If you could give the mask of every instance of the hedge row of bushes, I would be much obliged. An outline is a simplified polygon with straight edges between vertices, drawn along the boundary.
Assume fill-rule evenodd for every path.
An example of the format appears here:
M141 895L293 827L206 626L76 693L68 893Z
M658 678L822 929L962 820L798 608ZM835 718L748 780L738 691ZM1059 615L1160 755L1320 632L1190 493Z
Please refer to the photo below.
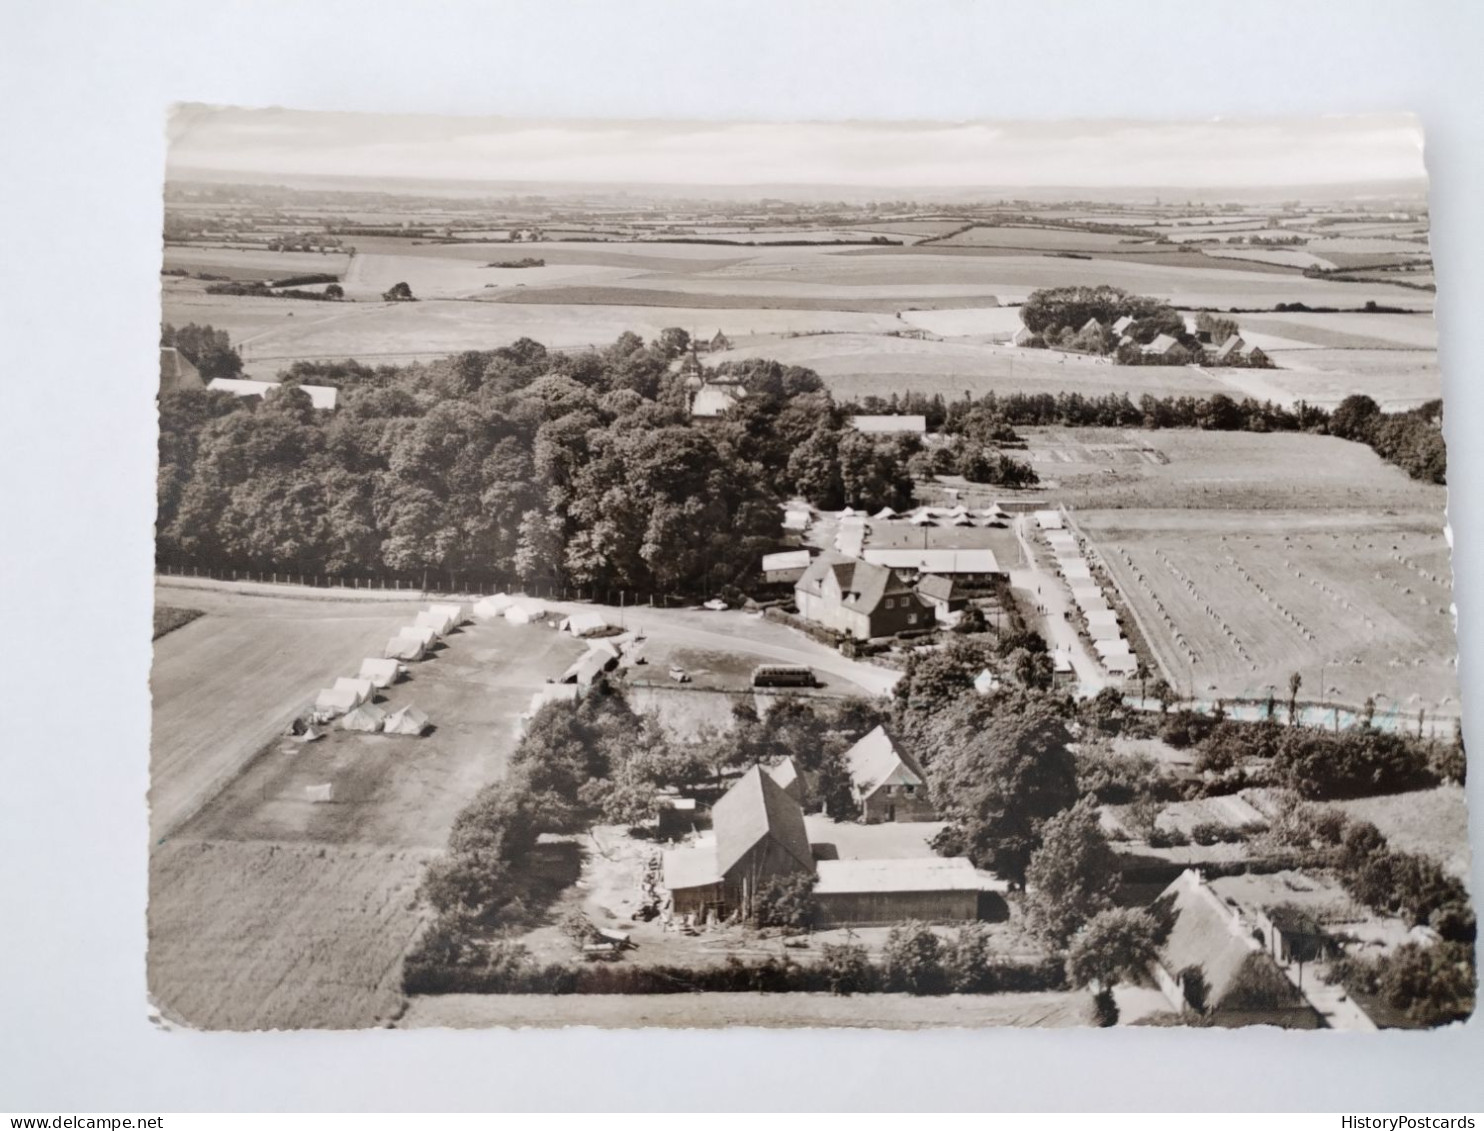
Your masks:
M899 992L927 995L950 993L984 994L1065 990L1065 967L1060 957L1028 962L995 961L983 965L972 979L953 979L940 969L930 978L894 978L886 968L870 963L862 947L825 945L818 961L804 962L775 957L749 962L733 957L719 965L695 969L668 965L536 963L519 943L496 943L488 959L457 966L429 963L410 955L404 967L403 989L412 994L474 993L493 994L654 994L737 992L796 993L820 992L837 994Z

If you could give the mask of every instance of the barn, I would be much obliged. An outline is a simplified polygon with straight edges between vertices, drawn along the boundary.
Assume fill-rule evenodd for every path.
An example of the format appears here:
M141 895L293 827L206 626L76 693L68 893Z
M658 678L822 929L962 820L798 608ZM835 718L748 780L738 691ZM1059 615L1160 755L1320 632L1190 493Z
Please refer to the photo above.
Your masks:
M753 765L712 808L712 834L707 842L665 853L663 863L664 886L670 891L675 916L712 914L724 918L736 912L746 912L761 885L774 878L814 873L813 859L800 806L761 768Z

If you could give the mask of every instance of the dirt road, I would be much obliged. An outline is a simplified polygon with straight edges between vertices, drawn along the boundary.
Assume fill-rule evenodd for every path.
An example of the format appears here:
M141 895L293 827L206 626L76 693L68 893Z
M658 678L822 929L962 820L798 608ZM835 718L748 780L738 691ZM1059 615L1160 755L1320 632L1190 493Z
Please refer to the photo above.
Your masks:
M1023 515L1016 518L1015 529L1027 567L1011 571L1012 587L1022 591L1025 605L1030 611L1043 606L1048 612L1029 617L1028 621L1046 640L1049 646L1068 655L1079 682L1078 696L1090 697L1111 683L1109 677L1083 641L1069 617L1072 604L1070 594L1059 576L1039 560L1028 540L1025 529L1030 516Z

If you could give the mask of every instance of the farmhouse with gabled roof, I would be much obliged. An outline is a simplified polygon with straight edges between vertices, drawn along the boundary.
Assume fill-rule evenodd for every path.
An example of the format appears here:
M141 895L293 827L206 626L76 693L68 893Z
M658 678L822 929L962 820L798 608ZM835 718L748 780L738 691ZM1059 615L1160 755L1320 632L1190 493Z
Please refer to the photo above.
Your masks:
M878 726L845 752L845 760L851 780L852 792L861 810L861 819L869 823L888 821L928 821L937 819L928 792L925 773L914 757L897 747L883 727Z
M931 611L891 568L833 554L824 554L814 560L795 584L795 601L801 617L852 637L864 640L927 627L932 619Z

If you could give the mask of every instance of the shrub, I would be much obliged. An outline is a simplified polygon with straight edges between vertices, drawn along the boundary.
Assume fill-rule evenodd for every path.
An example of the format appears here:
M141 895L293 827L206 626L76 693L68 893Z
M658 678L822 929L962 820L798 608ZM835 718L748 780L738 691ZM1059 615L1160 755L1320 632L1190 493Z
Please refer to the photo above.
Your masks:
M859 992L867 992L873 987L875 971L870 962L866 948L857 944L826 944L822 949L820 969L830 993L847 996Z
M811 927L817 918L818 908L813 892L815 879L813 875L800 874L789 876L773 876L759 886L754 901L753 912L756 925L762 927L774 927L801 930Z
M909 922L891 928L883 950L883 972L888 990L922 995L943 993L946 987L941 940L923 923Z

